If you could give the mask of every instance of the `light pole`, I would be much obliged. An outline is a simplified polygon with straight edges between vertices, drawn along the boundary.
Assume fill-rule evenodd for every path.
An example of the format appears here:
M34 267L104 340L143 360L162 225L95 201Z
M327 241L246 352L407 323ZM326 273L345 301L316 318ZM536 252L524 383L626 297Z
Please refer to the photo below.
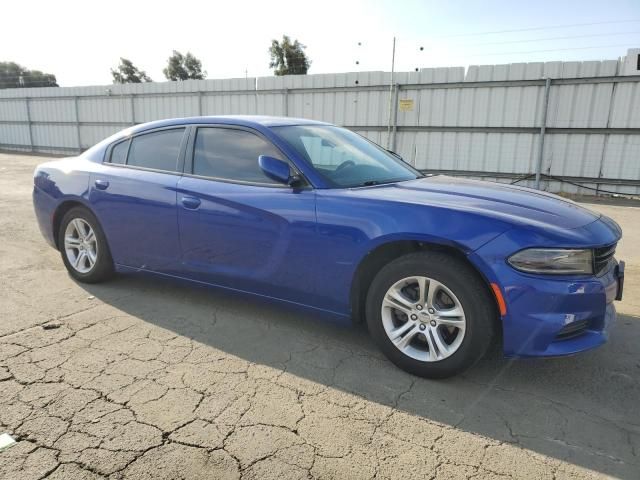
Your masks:
M396 41L396 37L394 35L393 40L392 49L391 68L391 72L389 86L388 114L387 142L387 149L391 148L391 138L392 124L394 101L393 103L394 93L394 84L395 62ZM355 64L360 66L360 61L356 59ZM362 42L358 42L358 47L362 46ZM356 85L359 84L358 80L355 80Z
M387 149L391 148L391 128L393 105L393 96L394 80L395 58L396 42L396 38L394 35L393 40L392 54L391 67L391 72L389 88L389 98L388 119L387 142Z

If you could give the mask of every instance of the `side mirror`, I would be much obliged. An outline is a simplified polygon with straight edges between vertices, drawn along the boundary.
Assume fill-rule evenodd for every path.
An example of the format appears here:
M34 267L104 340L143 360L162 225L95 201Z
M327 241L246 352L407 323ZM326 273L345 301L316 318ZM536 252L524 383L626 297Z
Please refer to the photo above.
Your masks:
M299 178L296 176L292 176L289 164L286 162L276 158L264 155L259 155L258 162L260 167L266 176L278 182L292 186L298 182Z

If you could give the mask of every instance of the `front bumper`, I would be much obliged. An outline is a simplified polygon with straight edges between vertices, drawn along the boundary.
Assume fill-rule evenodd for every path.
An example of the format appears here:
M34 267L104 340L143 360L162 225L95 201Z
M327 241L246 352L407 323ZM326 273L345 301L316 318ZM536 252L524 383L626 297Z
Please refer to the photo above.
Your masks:
M624 276L624 262L612 261L610 267L600 276L562 277L546 275L533 275L520 272L508 265L504 259L504 247L498 243L473 254L471 260L483 265L482 269L489 280L499 285L507 306L507 314L502 317L504 354L510 357L548 357L569 355L594 348L606 342L616 317L614 300L621 299Z
M542 356L560 356L573 354L599 346L607 341L610 330L615 322L616 312L613 302L618 295L619 285L618 268L616 266L600 277L581 280L548 279L521 274L515 271L502 273L500 277L503 282L506 278L506 294L507 314L503 319L504 354L508 356L533 357Z

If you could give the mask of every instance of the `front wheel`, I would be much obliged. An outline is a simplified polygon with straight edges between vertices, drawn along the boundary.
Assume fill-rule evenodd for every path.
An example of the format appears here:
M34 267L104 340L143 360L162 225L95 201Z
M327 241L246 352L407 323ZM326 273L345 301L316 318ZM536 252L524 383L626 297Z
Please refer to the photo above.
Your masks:
M86 283L96 283L106 280L112 276L114 272L113 262L105 236L95 216L88 210L82 207L74 207L64 215L60 225L58 243L64 264L71 276L77 280Z
M496 314L494 302L482 280L466 263L450 255L438 252L421 252L403 256L383 267L373 280L367 296L367 322L370 333L385 354L394 364L413 374L430 378L445 378L461 372L468 368L482 357L490 344L494 334Z

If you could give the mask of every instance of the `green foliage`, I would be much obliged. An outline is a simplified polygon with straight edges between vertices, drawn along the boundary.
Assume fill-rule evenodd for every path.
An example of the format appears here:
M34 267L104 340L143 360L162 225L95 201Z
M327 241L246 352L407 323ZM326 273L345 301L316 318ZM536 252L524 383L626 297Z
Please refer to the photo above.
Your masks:
M294 74L307 74L311 62L303 50L307 47L296 40L293 43L288 36L283 35L282 41L273 40L269 50L271 60L270 61L269 67L275 69L274 74L278 76Z
M115 70L111 68L111 72L113 79L113 83L118 84L152 82L151 78L147 76L146 72L138 69L130 60L120 57L120 63Z
M0 89L5 88L20 88L43 87L58 87L55 75L44 73L38 70L29 70L14 62L0 62Z
M167 79L173 81L179 81L191 79L205 79L207 72L202 70L202 62L189 52L184 55L178 51L174 50L172 55L169 57L167 67L162 71Z

